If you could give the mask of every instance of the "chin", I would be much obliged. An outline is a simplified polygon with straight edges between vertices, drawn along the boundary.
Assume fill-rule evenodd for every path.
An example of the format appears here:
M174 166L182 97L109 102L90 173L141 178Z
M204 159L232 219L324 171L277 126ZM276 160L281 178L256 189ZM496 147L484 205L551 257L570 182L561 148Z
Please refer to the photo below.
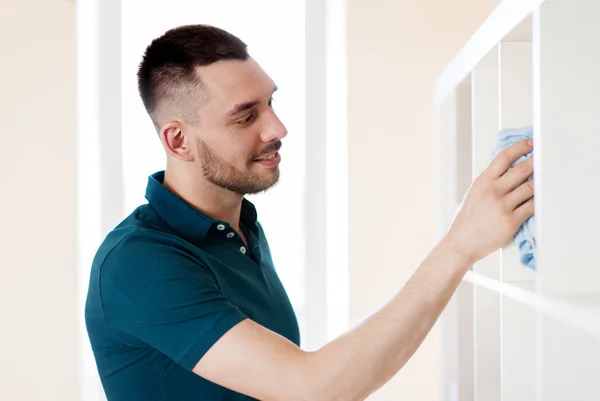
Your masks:
M275 175L277 176L271 177L267 180L264 180L265 185L263 185L264 191L268 190L274 187L278 184L279 180L279 174Z
M261 166L257 169L252 169L254 175L264 182L274 181L278 180L280 175L280 171L279 166L271 167L267 167Z

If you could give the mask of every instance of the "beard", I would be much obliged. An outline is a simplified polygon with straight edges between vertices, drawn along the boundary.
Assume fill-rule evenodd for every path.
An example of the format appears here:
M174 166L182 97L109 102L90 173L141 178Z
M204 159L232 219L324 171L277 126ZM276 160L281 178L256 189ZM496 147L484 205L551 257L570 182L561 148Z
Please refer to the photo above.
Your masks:
M240 195L255 194L268 190L277 184L279 180L280 172L278 167L270 169L270 176L265 178L249 170L241 171L231 164L227 162L217 155L211 147L202 140L197 139L197 147L201 165L201 169L204 176L209 182L217 186L228 190ZM254 160L264 154L277 150L281 147L281 142L279 141L262 150L261 154L255 155L247 161L247 166L250 167Z

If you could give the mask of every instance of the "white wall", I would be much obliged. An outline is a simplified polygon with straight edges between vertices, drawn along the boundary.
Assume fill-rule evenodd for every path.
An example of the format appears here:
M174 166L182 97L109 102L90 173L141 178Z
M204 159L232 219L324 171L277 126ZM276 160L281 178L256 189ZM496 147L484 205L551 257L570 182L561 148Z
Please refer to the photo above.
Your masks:
M435 212L435 163L433 82L442 68L496 6L499 0L348 0L348 106L349 150L350 320L354 324L379 307L406 281L436 239ZM371 399L375 400L434 401L438 395L438 337L435 328L415 356L397 376Z
M62 0L1 1L0 5L0 48L2 52L0 71L0 119L2 123L2 154L0 164L0 400L76 401L77 354L76 219L76 168L75 37L74 2Z

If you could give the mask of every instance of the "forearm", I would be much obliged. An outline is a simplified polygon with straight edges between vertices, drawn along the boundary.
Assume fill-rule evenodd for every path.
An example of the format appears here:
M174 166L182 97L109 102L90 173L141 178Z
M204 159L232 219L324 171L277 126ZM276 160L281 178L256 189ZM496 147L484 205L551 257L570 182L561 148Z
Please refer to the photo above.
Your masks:
M351 331L309 355L307 365L311 372L316 399L350 401L363 399L381 386L400 370L414 353L428 333L449 301L461 280L470 263L468 258L459 254L449 241L445 240L435 247L396 296L381 309Z
M533 213L533 186L531 181L524 182L533 170L531 159L521 163L521 167L509 170L510 165L531 150L531 145L523 141L501 152L484 172L473 182L446 236L427 256L398 294L380 310L351 331L314 352L304 352L283 337L248 319L238 324L219 339L194 368L194 372L216 383L261 400L336 401L354 401L364 399L398 372L414 353L434 324L452 296L469 266L494 251L513 238L516 231Z

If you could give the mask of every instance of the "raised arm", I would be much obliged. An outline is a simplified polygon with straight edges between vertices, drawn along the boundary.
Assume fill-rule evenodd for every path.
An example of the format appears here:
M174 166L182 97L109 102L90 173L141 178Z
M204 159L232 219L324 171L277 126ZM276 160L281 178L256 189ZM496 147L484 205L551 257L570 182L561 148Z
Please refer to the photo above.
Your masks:
M417 349L447 304L466 271L473 263L506 244L525 220L533 214L533 181L524 182L532 173L532 158L507 171L511 164L522 155L531 151L531 145L523 140L497 155L487 169L474 181L448 233L431 251L404 286L386 305L352 330L314 352L304 352L282 337L246 319L234 326L213 345L192 370L196 373L221 385L264 401L277 400L344 401L363 400L397 373Z

